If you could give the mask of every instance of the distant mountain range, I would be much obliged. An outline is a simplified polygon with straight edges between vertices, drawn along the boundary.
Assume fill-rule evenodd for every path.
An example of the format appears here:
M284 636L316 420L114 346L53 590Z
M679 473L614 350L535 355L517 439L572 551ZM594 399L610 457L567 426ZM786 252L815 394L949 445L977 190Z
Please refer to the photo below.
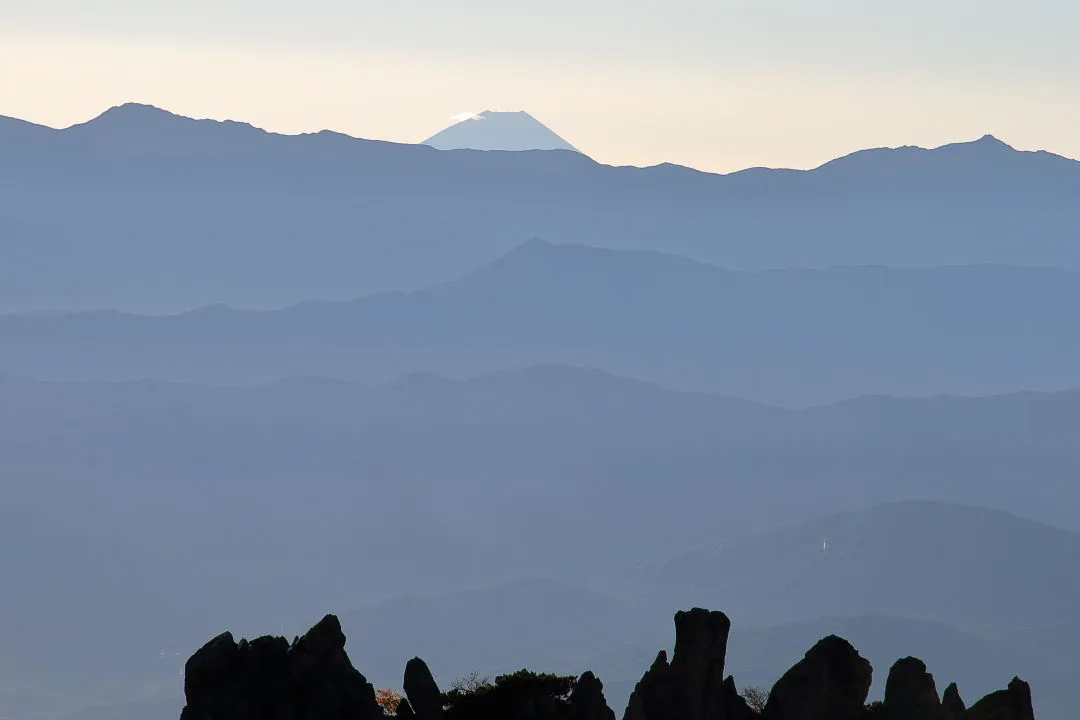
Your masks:
M808 411L787 411L714 396L678 393L597 373L563 368L541 368L466 382L415 377L377 389L309 379L255 387L203 387L146 382L110 384L4 381L0 389L0 474L5 478L5 501L0 508L0 553L7 579L0 591L8 622L0 632L30 668L36 630L46 628L57 641L94 651L122 626L129 629L111 645L153 643L155 655L186 637L202 638L226 616L237 629L286 623L317 609L326 597L354 598L356 606L401 592L447 591L522 576L549 576L627 595L644 583L626 567L659 564L667 558L821 514L916 498L1007 509L1066 528L1079 529L1080 397L1075 393L898 401L871 398ZM753 545L779 574L752 583L784 595L768 602L744 588L741 595L772 617L796 620L824 611L826 602L782 582L807 557L803 570L826 570L823 539L842 557L852 556L845 542L862 527L839 518L808 529L788 546ZM703 557L681 575L675 560L651 586L679 588L738 614L746 612L720 578L755 577L761 566L730 564L744 554L737 546L730 554ZM1032 572L1054 573L1066 583L1072 564L1038 544L1055 544L1019 525L1008 533L1024 541L1013 547L983 544L993 568L1018 566L1004 577L1028 588ZM987 573L942 551L939 581L952 590L932 607L946 608L967 580L989 588ZM901 611L873 604L875 585L858 590L860 564L829 582L849 589L849 612ZM1059 588L1015 609L1032 611L1072 597ZM912 558L943 537L923 533L907 540ZM982 631L995 622L973 599L968 622ZM956 614L938 617L913 594L904 601L924 617L958 623ZM1023 565L1023 552L1038 545L1040 556L1058 561ZM869 520L901 537L886 515ZM714 586L693 586L690 578L716 578ZM44 612L54 617L47 623L21 621ZM998 592L985 601L1012 608ZM63 657L78 666L79 651L69 649ZM982 516L963 517L973 531ZM203 586L197 598L183 591Z
M542 123L526 112L498 112L489 110L462 119L421 143L442 150L465 149L515 151L544 150L562 150L578 152L575 148Z
M155 313L182 311L213 303L265 308L313 300L343 300L378 291L407 290L454 278L509 251L531 237L625 249L649 249L680 254L735 270L868 264L908 267L988 263L1080 269L1080 163L1048 153L1019 152L990 137L935 149L902 148L861 151L808 172L756 169L715 176L668 164L645 169L603 166L578 153L562 151L484 152L360 140L330 131L298 136L275 135L241 123L188 120L147 106L126 104L72 129L54 130L11 119L0 120L0 311L116 309Z
M657 650L669 641L671 610L696 604L726 610L736 621L732 655L740 682L767 685L823 633L848 635L879 667L914 653L973 699L1019 673L1034 684L1040 720L1069 720L1080 703L1074 672L1080 594L1080 296L1080 162L1043 152L1019 152L991 136L930 150L909 147L860 151L809 171L755 169L721 176L675 166L611 167L594 162L526 114L483 113L429 139L435 147L360 140L333 131L286 137L237 122L198 121L134 103L61 131L0 117L0 656L0 720L165 720L176 716L184 658L225 626L241 635L309 625L311 618L343 607L352 658L382 686L395 686L406 657L421 652L444 684L469 670L597 670L617 710Z
M534 240L463 278L410 294L383 294L342 303L306 303L274 311L238 311L216 305L178 316L152 317L110 313L0 317L0 372L61 379L155 378L210 383L266 381L285 376L316 375L375 383L411 371L463 377L537 364L590 366L683 389L703 389L785 405L816 404L867 394L922 395L939 393L988 394L1030 389L1048 391L1080 386L1080 274L1062 270L987 265L904 270L862 267L736 273L666 254L554 245Z

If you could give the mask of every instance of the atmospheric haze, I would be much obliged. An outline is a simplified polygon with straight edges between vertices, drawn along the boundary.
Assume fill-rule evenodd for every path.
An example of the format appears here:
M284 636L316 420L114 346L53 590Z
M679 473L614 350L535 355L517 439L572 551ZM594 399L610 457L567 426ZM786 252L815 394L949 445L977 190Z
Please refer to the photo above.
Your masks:
M365 7L327 0L295 6L234 0L180 4L64 1L6 8L0 44L0 510L0 717L4 720L495 720L1035 720L1072 720L1080 703L1075 653L1080 638L1080 173L1073 5L1042 2L1040 18L1010 2L872 7L852 2L544 4L414 2Z

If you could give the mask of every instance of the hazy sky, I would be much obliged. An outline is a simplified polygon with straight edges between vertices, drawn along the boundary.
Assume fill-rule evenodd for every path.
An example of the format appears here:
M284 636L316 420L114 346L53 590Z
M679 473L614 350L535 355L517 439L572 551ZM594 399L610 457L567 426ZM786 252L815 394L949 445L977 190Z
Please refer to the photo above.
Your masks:
M271 130L298 132L329 128L364 137L416 142L436 132L462 111L526 109L587 154L612 164L653 164L665 160L721 172L755 165L809 167L860 147L911 144L932 146L991 133L1020 148L1043 148L1080 158L1080 3L1068 0L549 0L543 3L500 0L0 0L0 113L60 127L85 120L110 106L131 100L155 104L185 115L244 120Z

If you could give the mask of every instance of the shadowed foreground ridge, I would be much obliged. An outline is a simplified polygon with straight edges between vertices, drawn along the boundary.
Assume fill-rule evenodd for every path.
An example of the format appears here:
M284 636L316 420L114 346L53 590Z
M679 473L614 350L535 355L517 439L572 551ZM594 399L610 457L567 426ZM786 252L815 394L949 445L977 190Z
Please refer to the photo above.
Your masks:
M441 692L428 666L419 657L408 661L403 678L404 696L394 712L379 705L373 686L352 665L345 650L346 639L336 616L330 614L290 645L285 638L267 636L237 643L228 631L212 640L189 658L185 668L185 705L180 720L364 720L393 717L427 720L616 720L605 699L602 682L590 671L574 679L522 671L473 687ZM832 634L819 641L775 683L762 710L751 708L739 693L734 678L724 674L730 619L720 612L697 608L675 614L676 640L672 659L662 650L632 692L622 720L829 720L1034 720L1030 687L1018 678L967 708L953 683L939 699L934 679L920 659L909 657L897 661L890 670L883 701L867 704L873 673L870 663L847 641Z

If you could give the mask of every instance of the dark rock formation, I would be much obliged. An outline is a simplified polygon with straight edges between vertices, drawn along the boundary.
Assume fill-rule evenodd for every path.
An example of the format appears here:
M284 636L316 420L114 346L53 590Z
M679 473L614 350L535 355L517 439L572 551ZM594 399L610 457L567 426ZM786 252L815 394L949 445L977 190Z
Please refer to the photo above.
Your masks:
M730 621L724 613L695 608L675 615L676 638L674 655L669 665L666 654L662 651L634 689L624 717L628 720L726 720L729 706L734 713L739 711L738 700L731 698L734 682L728 686L723 678Z
M416 716L407 698L402 698L398 704L394 716L400 720L413 720Z
M442 720L443 716L442 696L441 692L425 662L419 658L413 657L406 665L403 681L403 688L417 719L422 720Z
M623 720L813 720L1034 720L1030 686L1015 677L1006 689L987 695L967 711L955 684L950 684L939 701L934 679L922 661L909 656L898 661L890 669L883 702L865 705L872 678L872 667L847 641L832 635L820 641L773 686L760 717L739 694L733 677L724 675L730 620L723 614L695 608L675 615L676 639L672 662L662 650L632 692ZM213 639L189 658L185 670L186 705L180 720L385 720L372 685L353 667L345 650L345 638L337 618L330 614L290 645L284 638L266 637L237 643L228 632ZM407 695L398 705L395 717L412 720L614 720L599 679L589 671L577 678L521 671L497 677L494 683L441 693L426 663L415 657L406 664L403 686Z
M660 651L652 664L635 687L628 702L624 720L670 720L674 718L673 707L673 695L674 691L671 667L668 662L666 651Z
M992 693L975 703L965 714L965 720L1034 720L1034 715L1030 687L1027 683L1017 678L1013 678L1006 689Z
M723 717L727 720L747 720L753 715L747 702L738 692L733 676L728 676L723 684L724 712Z
M615 720L615 714L609 707L604 696L602 683L591 671L587 671L579 677L575 685L570 698L571 710L571 720Z
M944 714L933 677L927 670L925 663L915 657L908 657L897 661L890 670L886 684L883 708L885 720L944 720Z
M345 637L336 616L328 615L290 647L284 638L261 637L249 643L242 640L238 645L229 633L218 636L194 654L185 665L185 686L186 704L180 720L378 720L384 715L375 698L374 687L352 666L344 649Z
M193 655L186 663L184 686L187 702L181 716L182 720L206 720L218 718L290 720L293 716L293 699L287 690L290 677L287 642L280 638L261 637L249 643L243 639L238 645L231 634L226 632L210 641Z
M623 720L646 720L644 697L641 691L641 684L639 683L629 698L627 707L624 713Z
M835 636L829 636L820 641L793 667L782 676L773 687L762 715L763 720L860 720L872 681L872 667L847 641Z
M678 720L723 720L726 698L723 693L725 660L730 624L728 617L722 613L696 608L689 611L682 611L675 614L676 641L671 666L673 685L673 709Z
M966 714L966 706L960 695L956 683L951 683L944 692L942 698L942 707L946 720L963 720Z

